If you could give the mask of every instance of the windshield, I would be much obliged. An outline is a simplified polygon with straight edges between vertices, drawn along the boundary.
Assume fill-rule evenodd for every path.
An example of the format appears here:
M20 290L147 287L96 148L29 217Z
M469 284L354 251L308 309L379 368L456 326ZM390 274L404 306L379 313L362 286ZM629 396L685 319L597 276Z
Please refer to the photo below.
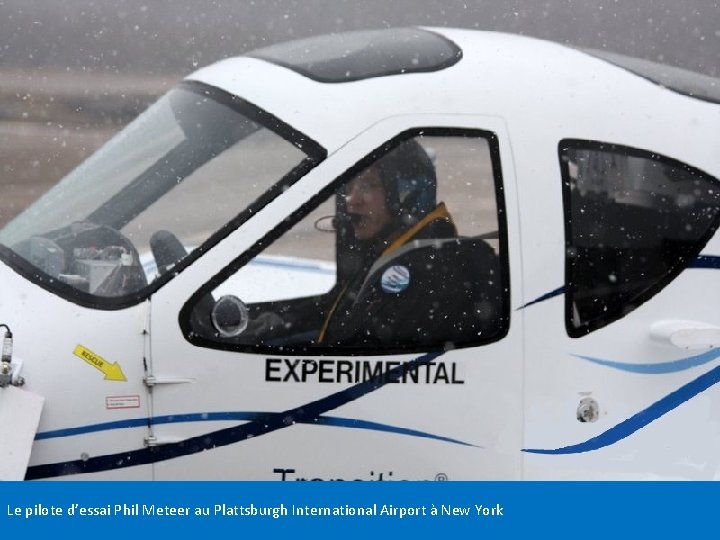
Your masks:
M168 270L174 268L221 229L226 230L238 224L320 160L322 149L272 116L235 97L197 83L185 83L172 90L29 208L0 230L2 258L33 279L69 294L98 298L137 297Z

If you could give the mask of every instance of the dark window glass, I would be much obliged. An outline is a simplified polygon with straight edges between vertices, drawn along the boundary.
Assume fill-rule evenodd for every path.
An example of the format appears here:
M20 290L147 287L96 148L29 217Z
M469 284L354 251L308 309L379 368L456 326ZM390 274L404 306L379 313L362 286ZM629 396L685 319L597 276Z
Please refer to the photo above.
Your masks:
M717 228L720 208L720 187L717 180L687 165L658 155L620 146L580 141L561 141L560 154L563 174L566 238L566 326L570 336L577 337L607 325L635 309L675 278L698 254Z
M359 31L292 41L253 51L248 55L286 67L317 81L331 83L346 82L389 75L440 70L456 63L462 56L461 50L454 43L435 33L420 29L407 28L403 29Z

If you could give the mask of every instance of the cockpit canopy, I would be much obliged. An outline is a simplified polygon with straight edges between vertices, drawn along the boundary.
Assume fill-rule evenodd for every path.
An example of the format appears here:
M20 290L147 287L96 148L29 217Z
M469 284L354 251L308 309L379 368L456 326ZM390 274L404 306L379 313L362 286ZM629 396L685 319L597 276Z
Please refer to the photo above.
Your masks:
M320 146L271 115L222 90L187 81L171 91L44 196L0 231L0 242L9 258L60 291L88 301L102 302L102 298L137 297L154 284L156 251L168 251L160 237L152 238L155 232L171 229L188 251L203 244L222 228L236 226L322 159L325 153ZM180 264L187 253L177 254L171 264Z

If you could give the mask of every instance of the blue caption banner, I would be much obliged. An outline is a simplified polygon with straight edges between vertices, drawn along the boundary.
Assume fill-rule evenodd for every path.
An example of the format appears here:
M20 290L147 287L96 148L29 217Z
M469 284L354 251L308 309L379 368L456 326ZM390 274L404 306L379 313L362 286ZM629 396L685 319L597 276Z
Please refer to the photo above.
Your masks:
M711 482L385 482L361 483L197 482L0 482L0 530L5 538L14 533L31 536L66 534L85 537L146 535L154 532L186 538L198 535L235 533L273 535L310 533L316 538L338 536L360 538L408 534L431 537L462 534L480 538L533 537L537 536L601 538L655 533L664 537L706 534L714 528L714 515L720 495L720 484Z

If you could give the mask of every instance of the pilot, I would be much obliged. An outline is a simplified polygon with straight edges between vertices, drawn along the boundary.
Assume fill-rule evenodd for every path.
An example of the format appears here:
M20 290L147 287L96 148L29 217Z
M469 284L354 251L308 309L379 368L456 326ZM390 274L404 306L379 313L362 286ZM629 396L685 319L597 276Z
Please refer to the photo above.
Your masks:
M489 275L496 272L496 255L483 241L469 258L460 248L456 226L444 203L436 201L437 180L434 165L427 151L412 138L402 143L350 179L338 193L336 222L337 238L337 286L322 300L303 307L303 313L262 313L249 327L251 333L258 335L254 328L261 329L264 338L276 337L285 329L298 329L312 320L321 329L312 335L310 344L348 349L366 350L378 347L392 349L473 339L486 332L478 313L484 309L468 291L475 280L484 278L475 270L481 265Z
M425 302L422 298L441 276L428 280L432 264L425 255L416 258L405 248L411 243L429 239L439 240L457 237L457 229L444 203L436 204L436 182L435 169L429 154L413 139L401 144L350 180L344 187L338 203L338 251L338 280L342 287L327 313L317 341L321 344L360 347L371 345L393 346L422 339L423 328L432 324L432 315L422 309ZM419 321L417 317L425 317L427 321Z

